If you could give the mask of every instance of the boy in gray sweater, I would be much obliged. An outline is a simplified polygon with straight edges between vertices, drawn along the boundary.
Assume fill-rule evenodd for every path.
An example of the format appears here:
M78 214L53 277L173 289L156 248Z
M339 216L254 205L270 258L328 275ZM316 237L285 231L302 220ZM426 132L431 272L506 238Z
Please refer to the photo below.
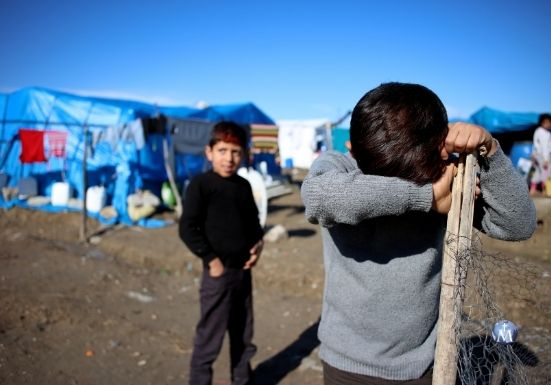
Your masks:
M313 164L302 186L302 194L307 220L321 225L324 252L325 280L322 315L318 334L321 342L320 354L324 367L324 384L393 384L414 380L411 384L431 384L431 369L434 357L439 300L443 243L448 212L451 204L451 186L456 169L450 158L451 153L470 153L484 146L488 156L480 160L481 166L474 221L475 227L492 237L504 240L522 240L530 237L536 228L535 208L529 196L526 182L515 170L495 139L481 127L464 123L448 124L445 108L437 96L427 88L416 84L386 83L368 92L356 105L351 118L349 155L332 152L323 153Z

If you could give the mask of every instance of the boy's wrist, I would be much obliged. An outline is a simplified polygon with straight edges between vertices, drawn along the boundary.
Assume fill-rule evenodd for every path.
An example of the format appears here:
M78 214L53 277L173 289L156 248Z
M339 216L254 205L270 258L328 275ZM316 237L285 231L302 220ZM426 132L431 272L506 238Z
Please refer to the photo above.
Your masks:
M204 262L204 264L208 266L213 260L218 258L215 254L211 252L203 257L202 258Z

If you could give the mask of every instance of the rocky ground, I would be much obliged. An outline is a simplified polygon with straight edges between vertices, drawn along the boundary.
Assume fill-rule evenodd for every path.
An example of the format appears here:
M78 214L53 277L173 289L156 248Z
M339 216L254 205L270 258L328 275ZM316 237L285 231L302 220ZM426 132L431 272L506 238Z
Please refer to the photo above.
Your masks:
M80 215L73 213L48 213L15 208L0 212L0 375L0 384L131 384L135 385L182 384L186 382L194 329L198 316L198 288L201 265L179 240L176 224L158 230L135 227L116 227L101 231L87 244L79 242ZM319 229L305 220L298 190L297 186L292 194L273 199L269 205L268 228L280 224L286 228L289 237L267 244L259 264L254 270L255 322L255 342L259 348L253 364L259 384L321 384L321 368L317 353L319 343L316 337L323 284L323 269ZM542 197L538 202L540 222L536 236L528 241L510 244L482 238L482 248L492 257L490 266L505 273L488 275L498 292L495 297L504 313L521 327L519 342L536 360L522 362L544 383L551 378L549 348L547 344L550 338L551 238L549 234L551 223L548 201ZM226 345L215 367L215 385L229 384L228 353ZM99 230L97 222L89 219L88 230L91 234ZM508 287L515 297L504 296L500 287Z

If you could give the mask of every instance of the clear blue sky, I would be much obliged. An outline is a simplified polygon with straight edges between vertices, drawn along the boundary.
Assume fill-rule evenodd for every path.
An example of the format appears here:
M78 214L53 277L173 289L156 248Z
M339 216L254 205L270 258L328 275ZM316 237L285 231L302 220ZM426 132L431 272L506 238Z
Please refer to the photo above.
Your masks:
M482 106L517 112L551 112L551 0L500 1L394 1L321 1L280 0L276 1L210 0L151 1L91 0L3 0L0 5L0 93L28 86L39 86L91 95L122 97L166 104L193 105L199 101L221 104L251 101L274 119L337 118L350 109L365 92L383 82L392 81L414 82L426 85L441 97L451 117L466 117Z

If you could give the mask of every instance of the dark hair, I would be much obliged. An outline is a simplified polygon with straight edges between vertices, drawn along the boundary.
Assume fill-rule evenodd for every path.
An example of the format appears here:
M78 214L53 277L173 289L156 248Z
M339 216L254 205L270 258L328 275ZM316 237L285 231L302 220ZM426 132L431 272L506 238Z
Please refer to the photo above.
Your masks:
M539 116L538 123L539 126L542 126L544 121L547 120L551 121L551 114L545 113L544 113Z
M246 151L248 146L247 145L248 141L247 137L247 133L244 128L237 124L231 121L223 121L216 124L213 128L211 134L211 138L209 142L209 146L212 147L217 143L221 141L237 144L237 145L241 146L244 151Z
M445 107L435 93L421 85L392 82L383 84L368 92L359 100L352 113L350 129L351 151L362 172L366 174L399 177L420 184L433 183L441 177L446 162L441 157L441 150L448 131L448 121Z

